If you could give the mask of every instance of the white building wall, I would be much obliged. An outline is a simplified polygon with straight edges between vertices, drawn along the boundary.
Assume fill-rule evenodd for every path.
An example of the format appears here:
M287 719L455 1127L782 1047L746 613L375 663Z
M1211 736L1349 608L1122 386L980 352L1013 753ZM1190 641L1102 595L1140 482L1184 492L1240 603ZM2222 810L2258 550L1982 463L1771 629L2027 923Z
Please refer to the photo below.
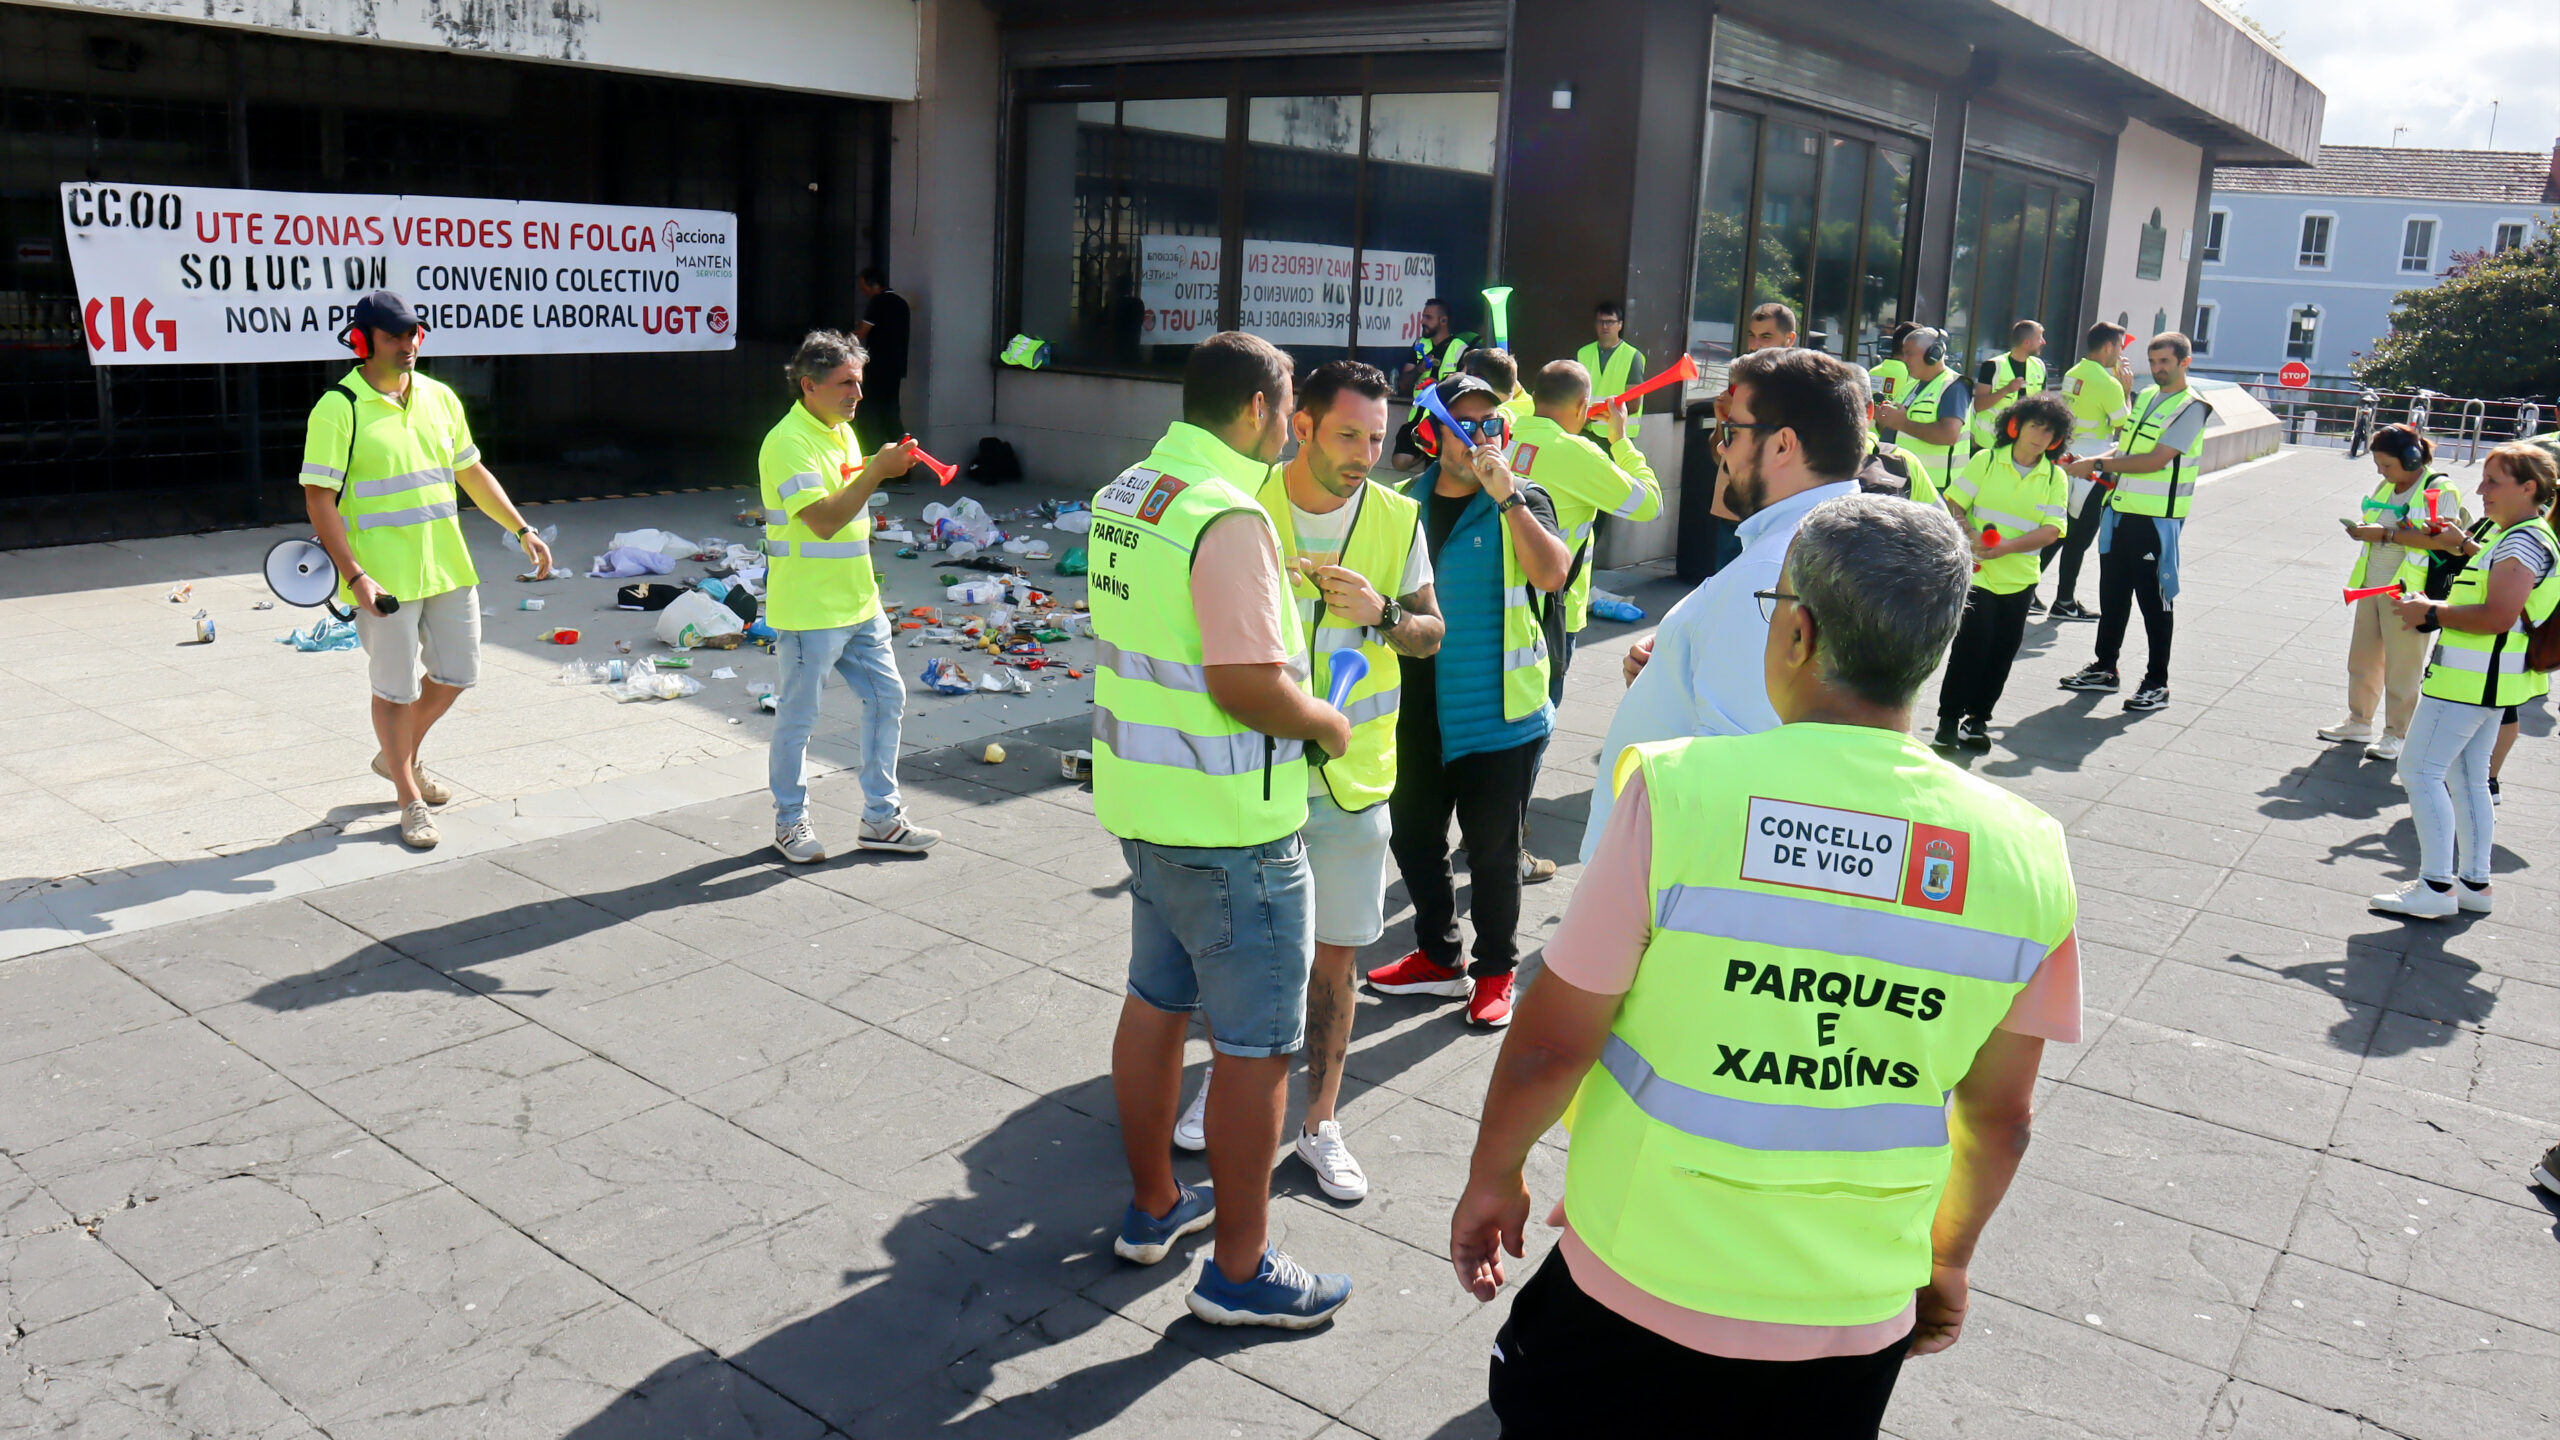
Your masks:
M1001 55L994 15L982 0L923 0L916 4L925 56L916 102L891 108L892 168L888 240L890 283L913 307L910 366L903 405L909 424L931 454L962 464L995 420L1002 179Z
M2196 202L2203 161L2202 149L2133 119L2119 138L2108 209L2109 228L2104 238L2097 314L2087 318L2117 321L2142 338L2182 326L2186 278L2194 237ZM2156 212L2167 237L2158 279L2143 279L2137 274L2142 234Z
M334 38L594 66L621 71L761 85L875 99L908 100L917 95L918 26L917 0L518 0L120 0L120 4L37 0L58 8L229 25L312 38Z

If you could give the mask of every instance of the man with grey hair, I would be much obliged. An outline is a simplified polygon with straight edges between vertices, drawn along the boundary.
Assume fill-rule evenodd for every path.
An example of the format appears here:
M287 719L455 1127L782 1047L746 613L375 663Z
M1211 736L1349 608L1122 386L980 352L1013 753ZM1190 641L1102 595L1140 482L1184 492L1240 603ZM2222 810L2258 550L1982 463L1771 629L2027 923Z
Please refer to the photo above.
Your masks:
M867 355L860 343L836 331L811 331L785 369L797 401L763 441L759 457L768 562L765 619L778 633L779 686L768 776L776 807L775 846L792 863L819 863L828 854L807 817L805 751L819 712L825 675L839 673L864 706L861 782L865 803L858 848L920 854L940 839L939 833L908 824L895 778L905 691L891 652L892 624L884 612L868 549L873 525L866 505L881 483L906 473L916 452L912 439L893 442L864 458L852 433Z
M1559 1244L1519 1294L1493 1348L1489 1399L1506 1435L1581 1434L1598 1393L1628 1434L1676 1427L1709 1392L1735 1426L1828 1436L1874 1435L1905 1359L1956 1344L1968 1310L1968 1265L2027 1148L2042 1045L2080 1038L2075 896L2060 825L2024 801L1954 768L1909 734L1913 698L1955 633L1971 577L1970 545L1946 512L1884 495L1826 500L1803 519L1778 582L1755 597L1769 615L1762 666L1776 729L1636 745L1611 770L1620 799L1498 1057L1449 1248L1460 1284L1483 1301L1499 1293L1532 1211L1522 1167L1539 1137L1575 1106Z

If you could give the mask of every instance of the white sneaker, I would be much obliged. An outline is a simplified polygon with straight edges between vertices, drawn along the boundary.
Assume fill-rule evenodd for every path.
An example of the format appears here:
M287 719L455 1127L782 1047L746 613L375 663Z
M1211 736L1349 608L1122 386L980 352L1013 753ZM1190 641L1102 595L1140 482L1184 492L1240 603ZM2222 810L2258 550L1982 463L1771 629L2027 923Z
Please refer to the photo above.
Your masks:
M2437 891L2422 880L2412 882L2398 891L2369 896L2368 907L2373 910L2417 918L2440 919L2452 917L2460 911L2460 903L2451 891Z
M1343 1143L1339 1122L1329 1120L1319 1123L1312 1135L1302 1128L1295 1140L1295 1153L1314 1173L1320 1188L1330 1197L1343 1201L1358 1201L1366 1196L1369 1186L1364 1172Z
M1199 1090L1177 1122L1174 1132L1174 1143L1178 1148L1194 1153L1205 1151L1207 1147L1205 1132L1205 1111L1210 1089L1209 1077L1205 1072L1203 1082Z
M2377 761L2395 761L2401 756L2404 743L2403 737L2386 734L2366 746L2364 753L2367 759Z
M824 861L828 855L812 826L805 818L787 827L777 827L774 838L775 847L787 861L797 864L812 864Z
M886 822L864 821L857 835L857 846L861 849L913 854L922 854L943 838L939 831L911 825L903 812Z
M2474 889L2466 882L2457 881L2454 893L2460 910L2464 912L2482 914L2492 913L2494 906L2494 890L2490 887Z
M2374 727L2369 723L2358 723L2351 721L2320 729L2316 733L2318 738L2325 741L2343 743L2369 741L2374 738Z

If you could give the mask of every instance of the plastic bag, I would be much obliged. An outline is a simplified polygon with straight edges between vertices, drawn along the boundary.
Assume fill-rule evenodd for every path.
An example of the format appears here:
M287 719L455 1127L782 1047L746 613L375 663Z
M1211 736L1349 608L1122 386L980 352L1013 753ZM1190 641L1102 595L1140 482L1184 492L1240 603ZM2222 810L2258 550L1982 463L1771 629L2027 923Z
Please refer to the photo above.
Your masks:
M680 698L700 693L701 683L689 674L658 670L653 662L644 660L629 669L626 680L606 683L606 692L618 701L627 702L636 700Z
M608 678L603 668L584 660L573 660L563 665L559 675L560 683L571 685L585 685L602 683Z
M920 677L925 687L937 693L948 695L967 694L972 687L968 675L956 661L948 658L937 658L926 662Z
M617 533L608 545L608 551L626 547L655 552L668 557L690 556L700 548L693 542L671 532L653 528L645 528L634 531Z
M1591 611L1599 618L1617 623L1636 623L1646 619L1646 612L1625 596L1612 592L1595 588L1591 593Z
M1074 547L1069 549L1059 561L1055 571L1062 576L1077 576L1087 574L1089 561L1086 549L1082 547Z
M686 591L658 613L655 634L661 642L673 647L688 647L705 638L741 633L748 627L729 606L701 591Z
M298 651L308 653L347 650L358 648L360 640L353 622L323 618L315 620L307 630L294 631L277 639L277 643L290 645Z
M1080 508L1070 510L1062 509L1053 523L1056 529L1073 534L1089 533L1093 520L1093 515L1088 509Z
M943 541L966 540L983 547L996 539L995 521L975 499L963 497L949 507L937 502L924 507L921 518L935 539Z
M945 591L946 601L960 605L989 605L1001 603L1005 598L1005 588L998 582L990 580L969 580L952 585Z

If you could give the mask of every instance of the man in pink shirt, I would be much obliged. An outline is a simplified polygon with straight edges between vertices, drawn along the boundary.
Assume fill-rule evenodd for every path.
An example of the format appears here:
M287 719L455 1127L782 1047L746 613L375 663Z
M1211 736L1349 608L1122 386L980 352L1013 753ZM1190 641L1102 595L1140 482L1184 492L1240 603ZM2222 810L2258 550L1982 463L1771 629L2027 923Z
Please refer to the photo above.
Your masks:
M1763 668L1778 730L1631 748L1618 770L1619 802L1506 1041L1485 1105L1469 1183L1452 1219L1451 1255L1461 1284L1485 1301L1499 1293L1531 1209L1521 1169L1532 1144L1571 1111L1575 1164L1549 1222L1566 1226L1556 1250L1519 1295L1494 1351L1490 1392L1507 1440L1587 1434L1598 1395L1621 1433L1693 1429L1703 1406L1738 1434L1764 1423L1791 1438L1874 1437L1905 1354L1945 1350L1962 1331L1971 1252L2024 1155L2043 1043L2079 1039L2076 913L2059 826L2028 804L1945 765L1909 735L1911 698L1948 647L1971 572L1965 539L1941 511L1880 495L1828 500L1808 516L1774 591Z

